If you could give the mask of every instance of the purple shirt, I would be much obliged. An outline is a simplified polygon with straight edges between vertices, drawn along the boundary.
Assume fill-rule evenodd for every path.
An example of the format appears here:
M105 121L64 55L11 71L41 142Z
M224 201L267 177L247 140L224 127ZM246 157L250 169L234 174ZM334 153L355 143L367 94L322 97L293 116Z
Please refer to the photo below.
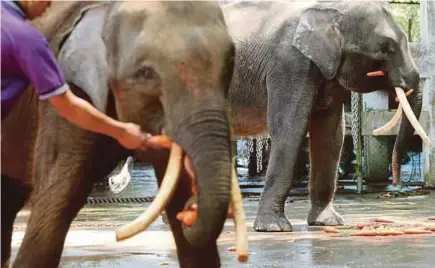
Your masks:
M1 1L1 104L2 120L6 117L20 96L31 83L34 87L36 92L41 100L45 100L51 97L64 93L68 88L62 71L58 65L46 39L40 32L26 21L25 15L18 5L12 2Z

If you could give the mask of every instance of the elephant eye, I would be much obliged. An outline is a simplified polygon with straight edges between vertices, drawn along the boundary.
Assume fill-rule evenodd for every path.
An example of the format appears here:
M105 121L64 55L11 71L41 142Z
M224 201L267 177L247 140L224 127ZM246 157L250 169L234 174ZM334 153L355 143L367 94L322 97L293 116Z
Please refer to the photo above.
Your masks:
M385 42L386 43L382 43L381 46L380 51L385 54L389 54L393 52L391 47L389 43Z
M137 76L139 76L146 79L153 79L155 77L155 73L152 67L146 66L144 66L140 68L137 73Z

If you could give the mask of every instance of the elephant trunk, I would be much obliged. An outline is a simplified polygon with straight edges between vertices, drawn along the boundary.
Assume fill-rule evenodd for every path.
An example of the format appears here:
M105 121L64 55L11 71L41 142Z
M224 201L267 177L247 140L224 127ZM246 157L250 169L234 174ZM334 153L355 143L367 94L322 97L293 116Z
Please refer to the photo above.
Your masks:
M206 111L201 111L200 115L191 116L186 120L182 120L181 132L176 126L174 133L174 138L184 149L189 156L193 164L195 171L198 192L197 201L198 216L193 225L189 226L183 225L183 231L186 238L193 246L200 247L212 242L216 241L221 232L227 216L231 185L231 152L230 133L228 116L224 111L216 110L210 110Z

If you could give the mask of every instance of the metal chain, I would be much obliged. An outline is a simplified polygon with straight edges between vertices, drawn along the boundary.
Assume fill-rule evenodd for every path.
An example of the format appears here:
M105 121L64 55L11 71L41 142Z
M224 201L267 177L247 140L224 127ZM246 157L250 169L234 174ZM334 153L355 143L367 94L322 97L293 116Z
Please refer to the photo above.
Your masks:
M362 163L362 149L361 138L362 140L361 133L361 120L362 98L360 93L356 93L352 92L351 95L351 106L352 118L351 131L354 148L356 156L356 170L355 175L356 173L357 187L357 192L360 193L362 192L362 175L361 171Z
M351 92L351 110L352 114L351 127L351 131L353 142L355 152L358 146L359 130L360 125L359 116L360 111L359 107L360 97L358 93Z
M268 151L269 149L269 143L270 137L268 136L266 137L265 146L265 150Z
M269 136L263 137L265 136L255 136L242 140L247 142L247 150L242 150L240 157L243 159L246 159L247 163L248 166L250 162L250 157L251 153L254 153L254 138L256 147L255 151L256 155L256 166L257 172L260 172L263 168L263 160L262 158L263 154L263 150L267 150L269 149L269 145L268 143L270 138Z
M250 156L252 152L253 154L254 148L253 149L254 143L254 138L252 137L250 137L246 140L248 140L248 148L246 156L247 161L247 165L249 165L250 161Z
M262 158L263 148L264 142L266 138L262 137L257 137L256 149L257 165L257 173L258 173L262 170L263 166L262 163Z
M249 140L248 144L249 146L249 152L252 153L253 153L254 149L253 151L254 140L254 137L250 137Z

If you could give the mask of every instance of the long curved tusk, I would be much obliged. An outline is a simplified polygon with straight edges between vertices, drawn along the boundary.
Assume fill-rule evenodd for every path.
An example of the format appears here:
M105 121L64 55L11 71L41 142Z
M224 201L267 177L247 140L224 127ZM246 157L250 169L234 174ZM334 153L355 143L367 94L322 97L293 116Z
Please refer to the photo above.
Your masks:
M402 115L402 108L400 104L399 104L396 112L391 120L383 126L378 128L373 131L373 135L375 135L375 136L384 134L391 130L399 121Z
M245 215L243 205L242 197L238 183L237 176L233 165L232 169L231 188L231 203L233 212L233 216L236 230L236 249L237 255L239 262L246 262L248 259L248 239L246 223Z
M432 145L432 143L430 139L429 139L421 126L418 121L410 106L403 89L399 87L395 87L395 90L400 103L405 113L405 114L416 131L418 135L422 138L423 142L430 146Z
M146 229L160 214L162 210L163 210L175 191L177 185L182 164L182 159L183 151L181 147L174 142L171 144L171 152L165 175L163 179L159 190L149 208L145 212L130 223L121 227L116 230L116 240L119 241L126 239L133 236Z
M414 91L415 90L411 89L407 91L405 95L406 95L406 97L410 96ZM399 101L397 96L395 99L396 103L397 102Z

